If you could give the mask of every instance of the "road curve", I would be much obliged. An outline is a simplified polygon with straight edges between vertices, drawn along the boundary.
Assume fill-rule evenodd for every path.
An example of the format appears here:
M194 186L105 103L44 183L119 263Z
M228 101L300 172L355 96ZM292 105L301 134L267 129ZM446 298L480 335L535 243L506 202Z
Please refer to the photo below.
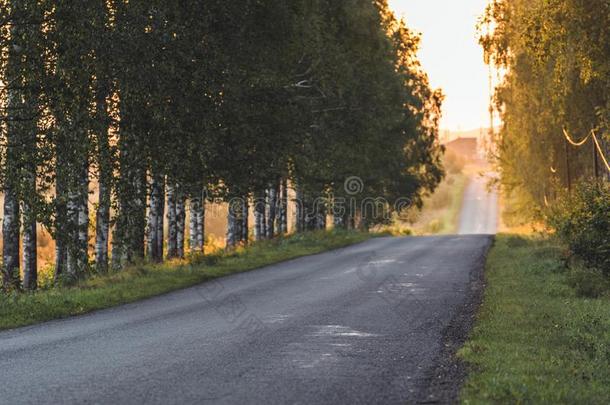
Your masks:
M252 271L144 301L87 315L0 333L0 402L9 404L32 403L159 403L226 403L230 404L253 403L407 403L415 401L428 387L431 374L438 365L448 327L462 313L473 294L474 281L480 273L491 241L491 236L448 236L413 238L377 238L361 244Z

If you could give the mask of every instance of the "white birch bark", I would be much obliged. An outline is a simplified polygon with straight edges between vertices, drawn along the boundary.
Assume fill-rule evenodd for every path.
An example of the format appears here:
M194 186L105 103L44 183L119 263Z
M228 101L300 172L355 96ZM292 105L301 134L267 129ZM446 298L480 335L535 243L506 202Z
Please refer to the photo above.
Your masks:
M20 232L19 205L15 194L12 189L5 189L4 206L4 215L2 227L3 231L3 285L5 289L14 288L18 287L20 274L19 246Z
M279 205L279 225L278 230L280 234L286 235L288 232L288 185L286 179L282 179L281 182L280 193L281 193Z
M156 249L157 259L159 262L163 261L164 253L164 236L165 230L164 226L165 210L165 176L161 175L159 178L159 195L156 218L157 217L156 243L157 241Z
M5 168L3 189L4 195L3 242L2 280L4 289L15 289L19 287L20 277L20 260L19 256L20 242L20 212L18 186L20 172L21 156L20 139L23 134L23 125L19 125L18 121L13 122L9 121L2 124L2 130L6 129L6 155L2 162ZM8 47L8 58L2 79L5 83L14 84L8 86L7 103L6 108L2 105L4 113L14 114L18 118L24 107L24 101L22 92L19 88L24 86L23 75L22 55L20 53L24 46L21 35L12 37L13 45ZM11 18L19 18L20 8L19 2L14 5L11 14Z
M25 192L23 197L22 206L23 240L22 253L23 275L23 287L27 290L35 290L37 287L38 271L37 264L37 227L36 214L33 201L35 201L37 189L36 186L36 164L34 160L31 160L25 163L25 172L22 180ZM31 148L30 153L35 153L36 144L35 135L30 140L29 148Z
M154 177L151 186L151 192L149 200L148 208L147 231L147 241L146 256L149 261L154 261L155 255L156 243L157 221L156 215L157 213L155 194Z
M240 236L241 241L244 245L248 245L249 241L249 205L248 196L244 196L242 203L242 221L241 238Z
M176 202L176 249L177 257L182 258L185 256L185 219L186 221L185 202L186 204L185 195L181 191L177 191ZM179 190L178 185L175 189Z
M231 250L235 248L237 244L237 240L238 236L236 231L237 219L236 208L235 210L234 204L229 204L228 212L227 217L227 224L226 245L226 249Z
M115 225L113 232L112 244L111 261L111 265L112 269L116 271L121 269L122 265L126 259L125 251L124 246L122 241L124 237L121 233L120 227Z
M345 214L341 211L345 208L343 207L339 207L335 204L333 211L333 225L335 229L345 229L346 225L345 220Z
M89 222L89 208L88 204L89 192L89 167L87 159L86 159L82 170L80 174L78 208L78 272L84 272L88 264Z
M95 252L96 270L101 273L105 273L108 269L109 249L110 207L111 192L109 183L111 179L105 178L100 174L99 189L99 197L96 215L96 229Z
M95 257L96 269L98 273L107 273L109 264L109 247L110 215L112 194L113 157L109 140L109 133L111 121L108 111L108 99L110 91L110 79L105 71L98 71L96 74L96 92L95 96L96 106L96 121L99 126L96 133L98 153L97 155L98 165L98 179L99 187L98 204L96 214L95 245L94 249ZM95 53L100 57L104 54L106 50L98 48Z
M71 281L75 280L78 275L79 257L79 233L78 231L80 204L79 200L80 196L79 192L72 191L68 193L67 215L66 217L68 242L66 248L67 252L66 271L66 277Z
M23 287L27 290L35 290L37 287L37 280L38 276L37 269L37 225L35 215L32 208L28 203L24 202L23 205L23 245L22 249L23 261Z
M196 194L191 197L190 201L189 212L189 246L191 253L198 253L202 251L202 245L200 241L202 232L201 228L202 208L203 210L201 197Z
M196 232L197 236L197 249L203 253L205 248L205 214L206 204L205 193L202 194L199 204L199 209L196 216L197 222Z
M266 235L265 228L265 210L266 206L265 195L264 191L255 194L254 217L255 215L255 229L254 236L256 241L260 241L264 239Z
M169 182L167 189L167 210L168 232L168 239L167 246L168 250L167 254L169 258L176 258L178 254L177 249L177 215L176 192L175 184Z
M267 206L266 227L265 231L266 235L266 238L270 239L275 236L275 226L277 209L278 201L277 195L278 195L276 186L272 184L272 186L268 188L267 195Z
M58 161L56 165L56 213L55 236L55 282L59 281L65 270L67 262L67 245L66 241L67 235L67 208L66 204L67 198L64 175L62 173L62 162Z
M163 187L163 177L155 173L152 177L148 220L147 251L148 259L153 262L161 262L163 257L162 245L163 233L163 202L164 198ZM159 242L161 239L161 245Z
M192 253L202 253L204 250L205 214L205 201L204 194L201 190L199 193L194 193L190 200L189 229L189 246Z
M306 209L304 199L304 194L302 191L301 187L297 186L296 189L296 201L295 224L295 229L297 233L305 232L305 223Z
M316 229L319 230L325 230L327 226L327 222L326 219L327 215L326 206L322 203L320 203L316 208Z

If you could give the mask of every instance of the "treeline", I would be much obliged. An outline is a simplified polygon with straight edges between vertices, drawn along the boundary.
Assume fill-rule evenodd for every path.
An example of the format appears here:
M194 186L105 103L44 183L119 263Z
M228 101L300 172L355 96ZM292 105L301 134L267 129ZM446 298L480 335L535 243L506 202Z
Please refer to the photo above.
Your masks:
M344 181L347 176L361 177L364 191L356 197L379 196L389 200L408 197L418 204L422 195L435 188L443 174L437 135L442 94L432 90L417 60L418 37L390 13L385 0L216 0L177 2L154 0L0 0L0 119L2 139L2 187L4 194L3 243L3 282L5 289L37 287L37 226L44 226L56 242L55 279L73 281L92 269L102 273L145 258L156 262L203 250L205 205L214 198L232 202L228 220L227 247L247 243L250 227L258 240L287 232L288 186L293 187L299 200L296 231L324 228L333 197L345 196ZM348 209L333 219L337 227L365 226L377 220ZM254 208L255 224L248 224L248 211ZM95 248L89 246L90 232L95 234ZM320 196L326 197L327 204L313 203Z
M577 184L595 179L599 182L610 180L610 173L604 158L610 157L610 41L608 36L610 28L610 3L606 0L493 0L481 22L481 30L491 29L481 37L487 60L507 73L496 93L496 107L500 112L504 124L497 140L497 162L505 188L518 194L524 207L544 207L552 204L567 190L575 189Z

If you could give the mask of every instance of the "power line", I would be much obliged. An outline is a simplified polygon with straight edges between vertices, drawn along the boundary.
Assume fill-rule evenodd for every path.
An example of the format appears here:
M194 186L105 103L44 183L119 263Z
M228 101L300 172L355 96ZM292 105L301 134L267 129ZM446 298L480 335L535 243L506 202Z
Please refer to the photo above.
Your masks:
M592 130L593 139L595 143L597 149L607 170L610 171L610 165L607 159L604 154L598 139L594 132Z
M563 128L563 133L567 141L573 146L578 147L583 146L591 138L597 152L601 158L607 170L610 172L610 165L606 157L594 130L593 130L582 140L578 142L574 141L565 128Z
M590 138L593 131L586 136L582 141L578 142L574 141L570 136L565 128L563 128L563 132L566 139L570 144L576 147L579 147L585 144L589 139Z

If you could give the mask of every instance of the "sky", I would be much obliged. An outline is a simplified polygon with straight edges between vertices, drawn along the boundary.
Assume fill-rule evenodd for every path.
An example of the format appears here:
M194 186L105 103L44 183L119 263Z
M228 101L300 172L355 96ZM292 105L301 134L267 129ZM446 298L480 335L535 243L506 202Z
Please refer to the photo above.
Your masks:
M419 57L433 87L442 88L446 98L444 104L441 128L453 131L464 131L489 126L489 96L488 69L483 60L483 52L478 43L476 25L478 18L483 12L488 0L389 0L390 5L398 16L405 18L408 26L413 30L422 34L422 40Z

